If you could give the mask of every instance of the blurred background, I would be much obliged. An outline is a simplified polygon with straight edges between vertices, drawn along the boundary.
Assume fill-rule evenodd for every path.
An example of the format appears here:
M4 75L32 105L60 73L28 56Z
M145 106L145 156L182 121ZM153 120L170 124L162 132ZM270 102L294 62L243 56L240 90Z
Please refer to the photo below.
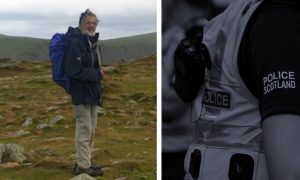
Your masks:
M184 160L188 147L192 142L194 130L190 117L191 111L191 104L185 103L178 97L173 88L174 82L174 66L173 59L175 50L182 39L186 37L186 32L192 27L196 25L204 25L207 21L223 11L232 0L162 0L162 87L162 165L162 180L180 180L184 178Z

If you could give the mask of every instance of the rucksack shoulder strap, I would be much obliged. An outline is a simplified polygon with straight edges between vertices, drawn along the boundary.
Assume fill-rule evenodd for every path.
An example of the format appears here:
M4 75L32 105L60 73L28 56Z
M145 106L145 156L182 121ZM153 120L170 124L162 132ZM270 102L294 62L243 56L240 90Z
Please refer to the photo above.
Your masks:
M99 66L102 66L103 62L102 64L102 56L101 49L100 45L97 45L96 50L98 60Z

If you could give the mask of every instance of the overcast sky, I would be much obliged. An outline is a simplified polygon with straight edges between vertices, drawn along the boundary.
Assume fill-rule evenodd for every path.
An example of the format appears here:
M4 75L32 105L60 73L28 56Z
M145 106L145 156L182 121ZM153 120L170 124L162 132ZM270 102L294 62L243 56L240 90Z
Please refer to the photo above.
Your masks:
M152 32L156 32L156 0L0 0L0 34L15 36L26 36L40 38L50 39L55 32L66 32L68 26L78 27L78 20L80 15L85 9L90 8L98 17L100 21L97 29L100 33L100 39L108 39Z

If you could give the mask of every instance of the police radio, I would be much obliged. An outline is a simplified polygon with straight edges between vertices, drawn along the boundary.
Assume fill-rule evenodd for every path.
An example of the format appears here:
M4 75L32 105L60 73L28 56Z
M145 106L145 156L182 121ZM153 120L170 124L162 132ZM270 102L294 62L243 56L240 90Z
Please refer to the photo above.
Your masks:
M175 81L174 88L178 96L185 102L189 102L193 100L196 96L199 90L205 79L205 69L211 69L211 63L208 51L204 44L202 44L203 34L203 26L199 25L195 25L186 31L186 38L181 41L178 46L176 50L174 55L175 75Z

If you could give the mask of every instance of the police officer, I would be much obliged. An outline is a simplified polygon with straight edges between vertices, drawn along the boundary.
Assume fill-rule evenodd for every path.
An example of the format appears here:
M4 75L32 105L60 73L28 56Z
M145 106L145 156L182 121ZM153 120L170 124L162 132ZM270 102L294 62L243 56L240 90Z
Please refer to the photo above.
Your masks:
M270 179L274 180L285 179L295 180L300 178L300 141L299 137L300 133L300 103L299 89L300 67L298 50L300 46L300 19L299 2L294 0L243 0L233 2L223 14L212 21L204 29L204 38L201 47L203 51L195 50L197 44L182 42L177 49L175 55L176 80L175 87L179 95L186 101L196 100L194 104L197 111L194 116L197 120L195 124L196 130L195 136L196 140L190 148L186 158L186 165L187 178L200 179L213 179L221 176L230 179ZM206 75L199 87L193 89L194 97L184 93L190 91L189 87L195 87L194 83L199 83L199 77L194 77L193 81L179 82L185 79L196 70L195 65L204 71L201 75ZM211 68L203 60L202 63L197 62L207 58L206 53L211 63ZM264 168L268 169L268 174Z

